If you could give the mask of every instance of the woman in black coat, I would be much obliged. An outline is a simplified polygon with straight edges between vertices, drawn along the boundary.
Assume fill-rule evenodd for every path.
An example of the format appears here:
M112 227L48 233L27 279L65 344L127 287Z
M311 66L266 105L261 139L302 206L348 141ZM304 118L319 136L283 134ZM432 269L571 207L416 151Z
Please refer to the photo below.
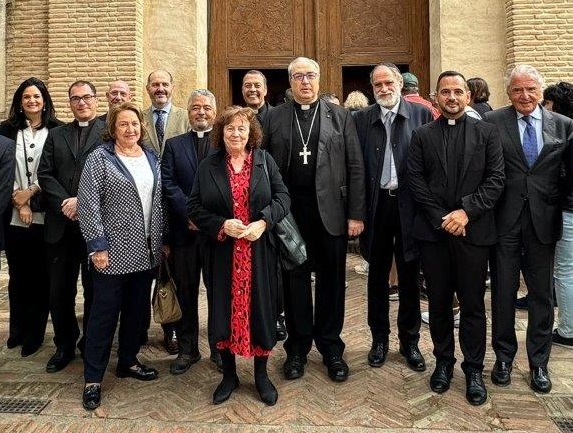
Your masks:
M276 254L272 232L273 226L287 214L290 206L289 196L273 158L258 148L262 140L262 131L252 109L234 106L226 109L215 122L211 135L212 143L219 151L203 160L198 169L197 176L189 202L189 218L208 239L205 243L206 273L213 291L213 316L212 331L223 361L223 379L214 392L213 403L223 403L239 385L235 364L235 354L255 358L255 385L262 401L273 406L278 398L278 392L267 376L267 359L276 342L276 299L277 293Z
M43 343L49 310L49 284L43 236L44 214L40 197L41 193L37 178L37 170L40 157L49 130L62 124L55 116L55 112L50 95L44 83L39 79L31 77L20 84L14 94L9 114L9 118L0 124L0 134L14 140L16 144L14 190L12 196L12 204L3 221L6 225L6 253L9 270L10 333L7 343L7 348L14 348L21 345L21 356L25 357L35 353Z

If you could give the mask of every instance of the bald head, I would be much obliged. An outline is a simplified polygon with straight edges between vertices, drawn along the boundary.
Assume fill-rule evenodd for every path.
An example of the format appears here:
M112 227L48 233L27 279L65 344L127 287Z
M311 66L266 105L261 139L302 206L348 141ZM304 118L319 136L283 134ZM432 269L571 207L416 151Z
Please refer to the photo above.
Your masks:
M112 107L119 105L124 102L129 102L132 100L132 96L130 88L128 83L122 80L117 80L110 83L107 91L106 92L106 96L108 103L110 111Z

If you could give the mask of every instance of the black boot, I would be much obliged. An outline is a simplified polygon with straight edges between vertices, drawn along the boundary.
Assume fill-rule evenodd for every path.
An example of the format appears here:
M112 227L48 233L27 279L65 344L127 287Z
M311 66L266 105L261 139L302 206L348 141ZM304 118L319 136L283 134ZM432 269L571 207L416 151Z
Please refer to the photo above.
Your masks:
M230 352L229 349L219 351L221 356L223 371L223 379L217 387L213 395L213 404L220 404L229 399L232 393L239 385L239 380L236 371L235 355Z
M267 373L267 364L268 356L257 356L254 360L255 384L257 390L262 401L269 406L274 406L278 398L278 394L277 390L270 380Z

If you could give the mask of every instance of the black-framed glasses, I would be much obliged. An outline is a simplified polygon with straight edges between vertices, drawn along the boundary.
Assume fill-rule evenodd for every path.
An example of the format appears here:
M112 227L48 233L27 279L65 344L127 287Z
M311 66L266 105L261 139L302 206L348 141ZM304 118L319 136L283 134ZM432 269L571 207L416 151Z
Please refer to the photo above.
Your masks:
M79 105L80 101L84 101L87 105L88 104L93 101L96 96L97 95L88 94L81 96L73 96L69 98L70 102L75 105Z
M292 79L296 80L297 81L303 81L305 77L310 81L315 80L320 75L316 72L309 72L305 73L298 73L292 74Z

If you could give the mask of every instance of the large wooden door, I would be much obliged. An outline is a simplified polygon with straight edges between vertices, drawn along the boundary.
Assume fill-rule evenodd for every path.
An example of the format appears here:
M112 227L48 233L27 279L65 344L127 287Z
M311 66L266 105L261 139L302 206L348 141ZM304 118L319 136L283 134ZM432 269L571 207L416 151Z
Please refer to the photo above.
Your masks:
M270 97L275 103L279 95L289 86L286 68L292 59L298 56L306 56L316 59L321 67L321 90L334 92L343 97L356 88L369 91L369 73L373 66L381 62L395 62L404 71L410 71L418 75L422 94L426 94L429 86L429 43L428 0L212 0L210 4L209 35L209 86L216 96L220 106L224 107L232 103L240 103L240 79L247 69L268 70Z

